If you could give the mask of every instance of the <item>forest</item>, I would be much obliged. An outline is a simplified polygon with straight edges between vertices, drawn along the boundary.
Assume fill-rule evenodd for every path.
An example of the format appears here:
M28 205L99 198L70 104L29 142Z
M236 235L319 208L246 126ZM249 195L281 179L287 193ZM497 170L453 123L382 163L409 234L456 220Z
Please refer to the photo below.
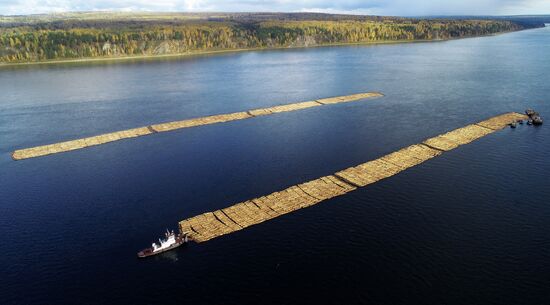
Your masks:
M84 15L73 14L69 16L41 15L34 17L0 17L0 63L34 62L56 60L177 54L206 51L257 48L302 47L347 43L366 43L391 41L438 40L486 35L543 26L543 23L528 23L511 20L472 19L419 19L366 16L312 14L226 14L217 16L205 14L167 14L163 15L145 14L138 15L124 14L90 14Z

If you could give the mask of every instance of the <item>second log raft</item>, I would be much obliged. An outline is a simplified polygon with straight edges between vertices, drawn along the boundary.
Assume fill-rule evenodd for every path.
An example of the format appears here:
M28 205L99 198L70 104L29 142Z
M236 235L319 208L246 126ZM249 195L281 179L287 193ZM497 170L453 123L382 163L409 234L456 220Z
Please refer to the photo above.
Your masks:
M381 97L383 94L376 92L358 93L357 94L320 99L312 101L302 102L252 110L241 112L215 115L178 121L164 123L126 130L73 140L23 149L17 150L12 153L13 160L19 160L66 152L107 143L124 139L132 138L179 129L239 120L260 116L293 111L325 105L357 101L369 98Z
M187 234L190 238L197 242L202 242L258 224L270 219L281 216L290 212L314 205L322 201L345 194L358 188L366 186L422 163L443 153L495 132L520 119L527 119L525 115L517 113L506 113L475 124L469 125L426 140L418 144L412 145L374 160L348 168L330 175L290 187L286 189L264 196L252 199L218 210L201 214L184 220L179 223L180 231Z

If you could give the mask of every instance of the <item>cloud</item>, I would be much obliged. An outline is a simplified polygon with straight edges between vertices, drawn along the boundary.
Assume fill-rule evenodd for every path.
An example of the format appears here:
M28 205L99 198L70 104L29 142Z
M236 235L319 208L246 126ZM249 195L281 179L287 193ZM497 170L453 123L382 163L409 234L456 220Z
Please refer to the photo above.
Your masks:
M343 0L339 1L333 0L203 0L71 0L0 0L0 15L29 14L58 12L107 10L120 11L202 12L214 11L223 12L263 11L278 12L319 12L387 15L415 16L422 15L487 15L510 14L541 14L550 13L550 0L544 0Z

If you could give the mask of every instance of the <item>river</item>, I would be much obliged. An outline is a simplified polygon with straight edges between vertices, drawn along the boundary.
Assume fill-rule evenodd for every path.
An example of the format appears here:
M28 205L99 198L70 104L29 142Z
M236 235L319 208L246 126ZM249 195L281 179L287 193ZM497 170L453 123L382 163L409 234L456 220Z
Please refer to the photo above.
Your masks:
M500 35L439 42L330 47L247 52L176 59L5 67L0 70L0 226L2 240L0 300L2 304L481 304L545 304L550 302L550 128L520 125L515 129L507 128L382 181L337 198L201 244L189 244L174 251L146 260L138 260L135 252L147 246L167 228L175 229L179 220L279 190L371 160L424 139L505 112L534 108L550 121L550 27ZM175 131L101 145L77 151L13 162L12 150L151 124L368 91L382 91L386 97Z

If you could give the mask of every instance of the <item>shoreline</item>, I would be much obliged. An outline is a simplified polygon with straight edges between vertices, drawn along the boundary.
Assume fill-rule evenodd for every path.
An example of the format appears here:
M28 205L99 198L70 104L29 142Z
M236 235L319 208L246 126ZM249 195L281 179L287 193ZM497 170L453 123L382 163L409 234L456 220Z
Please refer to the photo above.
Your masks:
M59 64L70 63L108 62L109 61L123 61L149 59L177 58L179 57L183 58L201 55L216 55L230 53L240 53L250 51L265 51L291 49L302 49L326 47L339 46L366 45L395 44L423 42L428 42L447 41L448 39L444 40L398 40L390 41L370 42L348 43L341 43L319 44L307 46L292 46L270 47L243 48L231 49L219 49L200 51L191 51L183 53L164 54L152 55L119 56L113 57L82 58L72 59L63 59L42 61L7 63L0 63L0 68L5 67L37 65ZM466 37L464 38L482 37L480 36L473 36L471 37Z
M464 39L486 37L490 37L510 33L531 30L530 28L517 31L507 31L485 35L462 37L457 38L437 39L400 40L395 40L368 42L338 43L319 44L307 46L291 46L269 47L227 49L199 50L181 53L150 55L120 56L91 58L63 59L27 62L7 63L0 63L0 69L8 67L60 64L76 63L115 62L121 62L135 60L153 60L169 58L183 58L204 55L217 55L231 53L238 53L250 51L263 51L293 49L302 49L328 47L349 46L359 46L414 43L441 42Z

